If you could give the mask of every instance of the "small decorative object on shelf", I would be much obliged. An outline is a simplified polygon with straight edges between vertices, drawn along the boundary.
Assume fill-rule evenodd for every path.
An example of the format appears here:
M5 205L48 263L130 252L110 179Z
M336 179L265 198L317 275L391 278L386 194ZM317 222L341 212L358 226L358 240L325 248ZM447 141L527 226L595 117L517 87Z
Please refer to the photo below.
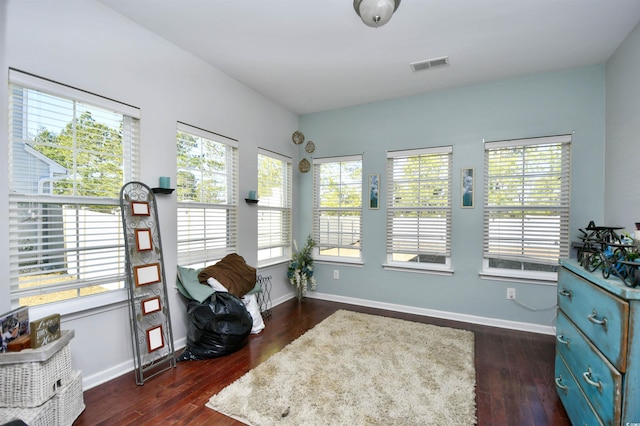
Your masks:
M160 177L159 178L159 187L165 189L170 189L171 185L170 184L170 177L166 176L162 176Z
M249 204L254 204L258 203L257 195L255 190L250 190L249 193L248 198L245 198L245 201Z
M309 285L310 290L314 291L316 287L316 281L313 275L313 249L316 244L311 235L309 235L305 246L301 251L294 253L288 267L287 277L292 285L296 287L296 295L300 303L306 291ZM297 247L294 240L294 247L297 251Z

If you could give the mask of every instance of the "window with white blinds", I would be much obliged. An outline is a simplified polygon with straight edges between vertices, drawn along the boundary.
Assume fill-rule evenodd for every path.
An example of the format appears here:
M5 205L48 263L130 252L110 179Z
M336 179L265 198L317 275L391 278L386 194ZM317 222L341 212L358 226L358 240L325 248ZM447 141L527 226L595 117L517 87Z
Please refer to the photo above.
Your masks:
M318 258L330 260L335 259L354 262L360 261L361 257L362 179L362 155L354 156L314 159L314 239L317 245L316 250Z
M570 135L492 142L485 142L485 174L484 225L484 270L498 269L540 272L555 272L560 258L569 257L570 165Z
M430 269L450 269L451 223L452 199L451 189L452 185L452 146L387 152L387 261L390 266Z
M9 71L9 160L8 179L10 187L9 202L9 223L10 281L12 305L35 306L118 290L125 287L125 251L121 221L119 192L124 183L138 179L139 109L76 89L14 70Z
M259 148L258 159L258 188L257 195L259 200L257 224L258 232L258 266L263 266L287 260L291 257L291 230L292 176L292 163L290 158Z
M182 266L202 266L212 263L237 250L237 218L238 214L237 197L238 169L237 141L223 136L182 123L178 123L177 128L177 249L178 264Z

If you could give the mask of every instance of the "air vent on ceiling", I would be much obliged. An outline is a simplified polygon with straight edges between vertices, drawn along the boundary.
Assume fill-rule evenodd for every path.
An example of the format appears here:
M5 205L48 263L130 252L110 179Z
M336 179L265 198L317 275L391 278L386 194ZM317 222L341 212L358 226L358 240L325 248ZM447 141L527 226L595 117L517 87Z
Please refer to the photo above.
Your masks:
M410 64L411 67L414 72L429 69L434 67L448 65L449 63L449 57L442 57L428 60L415 62Z

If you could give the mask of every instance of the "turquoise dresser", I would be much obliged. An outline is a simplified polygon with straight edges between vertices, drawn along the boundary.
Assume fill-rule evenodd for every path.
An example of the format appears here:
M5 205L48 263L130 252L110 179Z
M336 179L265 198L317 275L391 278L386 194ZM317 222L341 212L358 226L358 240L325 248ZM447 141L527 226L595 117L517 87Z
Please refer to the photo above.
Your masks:
M561 261L558 280L558 314L556 326L556 339L555 381L559 396L573 425L607 425L640 426L640 290L625 286L617 277L603 278L600 270L593 273L588 272L574 260Z

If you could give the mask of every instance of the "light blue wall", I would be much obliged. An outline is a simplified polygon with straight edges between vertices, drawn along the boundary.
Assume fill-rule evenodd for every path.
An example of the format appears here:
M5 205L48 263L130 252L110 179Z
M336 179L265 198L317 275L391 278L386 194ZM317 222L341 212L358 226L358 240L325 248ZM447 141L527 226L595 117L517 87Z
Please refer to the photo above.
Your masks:
M363 267L323 264L316 265L318 292L346 298L355 298L510 321L551 325L555 314L553 310L534 312L506 300L506 287L515 287L520 301L532 307L552 307L556 302L555 286L481 280L478 274L482 266L483 141L531 137L573 133L572 154L572 186L571 233L574 237L591 219L602 224L604 196L605 66L599 65L569 71L541 74L489 84L467 87L345 109L307 115L300 118L300 127L307 139L316 143L315 157L323 157L364 153L363 174L381 173L381 206L379 210L363 210ZM452 224L452 262L455 272L452 277L385 270L381 266L385 259L385 218L386 150L453 145L454 190ZM299 174L299 237L312 233L312 173ZM474 167L476 171L476 209L460 209L460 173L462 167ZM333 280L333 269L340 270L340 280Z

